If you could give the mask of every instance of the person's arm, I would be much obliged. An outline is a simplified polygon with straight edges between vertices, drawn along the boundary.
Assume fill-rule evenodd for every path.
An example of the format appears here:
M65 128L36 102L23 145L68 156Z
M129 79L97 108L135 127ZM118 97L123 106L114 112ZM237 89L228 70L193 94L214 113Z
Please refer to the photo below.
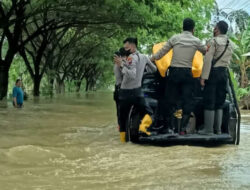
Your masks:
M156 54L152 55L153 56L149 59L153 62L156 60L159 60L160 59L170 51L173 47L173 45L174 37L173 37L169 39L166 43Z
M126 78L135 79L136 77L136 64L138 64L138 60L136 55L136 58L134 55L133 57L131 56L129 57L128 58L128 59L126 63L122 68L121 73L122 71L123 76L126 76Z
M207 47L205 44L204 46L201 40L198 40L197 45L197 50L199 51L204 55L205 55L207 51Z
M114 61L113 59L114 63L115 64L116 64L120 67L122 63L122 58L120 56L114 55Z
M114 64L114 72L116 80L116 84L120 84L122 80L122 75L120 67L116 64Z
M13 99L14 107L17 107L17 101L15 96Z
M209 76L211 69L212 65L212 61L215 53L215 43L212 41L211 41L208 47L209 47L204 59L204 63L201 77L201 85L204 86L205 86L205 79L206 81L209 77Z
M14 107L17 107L17 93L15 87L13 90L13 99Z
M150 57L145 56L147 60L147 66L146 64L148 74L149 73L153 73L157 71L157 68L154 63L152 63L150 59L148 58Z

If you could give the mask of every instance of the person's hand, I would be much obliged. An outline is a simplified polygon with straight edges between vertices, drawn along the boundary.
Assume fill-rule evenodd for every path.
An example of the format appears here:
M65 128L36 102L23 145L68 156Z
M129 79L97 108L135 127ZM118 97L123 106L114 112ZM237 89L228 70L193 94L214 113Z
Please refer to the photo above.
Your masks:
M116 55L114 57L114 63L118 65L120 67L122 63L122 58Z
M205 85L205 79L200 79L200 83L203 88Z

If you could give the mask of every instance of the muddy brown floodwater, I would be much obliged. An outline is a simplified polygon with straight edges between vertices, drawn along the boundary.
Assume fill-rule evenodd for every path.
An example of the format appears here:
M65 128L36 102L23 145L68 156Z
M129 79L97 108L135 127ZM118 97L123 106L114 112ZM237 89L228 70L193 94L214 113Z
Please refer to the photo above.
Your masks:
M39 102L27 101L23 109L14 109L9 101L7 108L0 108L0 190L86 190L90 189L97 190L140 190L191 189L189 190L222 189L250 189L250 112L242 112L241 141L239 146L231 145L223 145L214 147L192 146L183 145L162 147L149 145L138 145L130 143L120 144L116 123L114 105L111 93L96 93L87 95L75 96L75 95L59 97L52 99L41 98Z

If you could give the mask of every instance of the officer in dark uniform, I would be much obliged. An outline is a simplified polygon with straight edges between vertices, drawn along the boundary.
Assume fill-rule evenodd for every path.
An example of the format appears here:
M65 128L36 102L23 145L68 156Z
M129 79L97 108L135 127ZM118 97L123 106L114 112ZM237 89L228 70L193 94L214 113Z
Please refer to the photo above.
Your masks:
M208 47L208 51L205 56L203 69L201 77L201 85L204 86L204 129L198 132L201 134L210 135L215 133L217 134L221 134L221 129L223 113L223 109L222 108L226 98L228 75L227 68L230 63L232 57L233 49L233 45L226 34L228 30L228 24L224 21L219 21L216 25L214 29L214 38L209 42Z
M166 103L165 112L165 116L166 120L170 122L173 114L173 108L178 107L177 102L181 102L181 107L183 111L181 122L181 129L180 134L182 135L186 133L186 127L189 121L190 115L193 110L193 106L194 104L193 100L194 82L192 75L192 61L195 54L197 50L204 54L206 53L206 46L202 44L201 40L200 40L193 35L194 33L195 22L191 18L186 18L183 22L183 33L175 35L169 39L162 49L152 56L151 61L159 60L173 48L173 56L170 67L168 71L167 80L167 84L165 90L165 99Z

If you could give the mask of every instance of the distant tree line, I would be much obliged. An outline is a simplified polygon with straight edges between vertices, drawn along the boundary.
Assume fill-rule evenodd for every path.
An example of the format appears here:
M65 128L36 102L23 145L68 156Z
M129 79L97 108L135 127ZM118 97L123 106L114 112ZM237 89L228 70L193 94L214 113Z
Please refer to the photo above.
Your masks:
M214 0L148 0L141 1L137 0L94 0L89 1L75 0L1 0L0 5L0 100L7 96L9 80L9 75L17 76L16 72L21 71L26 78L30 78L33 85L33 96L39 96L41 87L41 82L46 83L46 87L51 93L55 90L58 94L65 91L65 83L69 83L74 86L76 91L80 91L83 83L86 91L94 89L98 83L102 84L107 83L113 78L112 69L113 65L112 60L113 52L122 46L122 40L128 36L137 36L140 44L140 50L146 53L151 53L151 49L153 44L167 39L175 33L181 32L182 28L182 20L186 17L192 17L196 22L196 36L205 39L211 36L211 25L210 21L215 9L215 4ZM20 69L16 63L20 63Z

